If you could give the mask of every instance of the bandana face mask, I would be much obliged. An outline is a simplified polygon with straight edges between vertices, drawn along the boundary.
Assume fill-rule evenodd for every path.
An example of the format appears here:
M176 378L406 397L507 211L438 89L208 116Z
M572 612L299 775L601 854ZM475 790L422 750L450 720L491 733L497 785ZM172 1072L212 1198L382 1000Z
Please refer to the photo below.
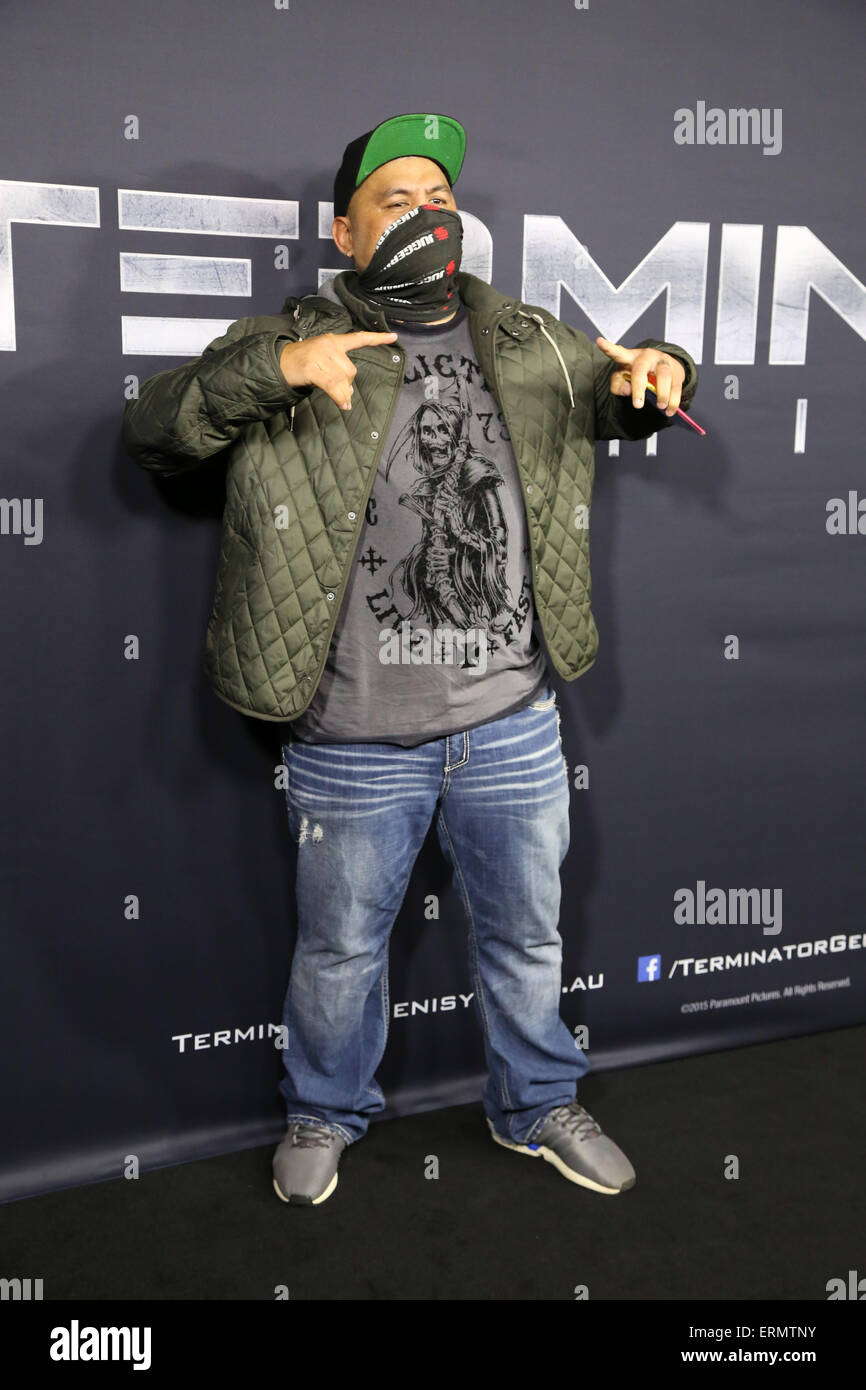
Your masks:
M360 298L397 320L435 322L448 318L456 309L456 275L461 262L463 225L457 212L431 204L424 204L410 210L391 223L380 236L368 266L357 275L356 292Z

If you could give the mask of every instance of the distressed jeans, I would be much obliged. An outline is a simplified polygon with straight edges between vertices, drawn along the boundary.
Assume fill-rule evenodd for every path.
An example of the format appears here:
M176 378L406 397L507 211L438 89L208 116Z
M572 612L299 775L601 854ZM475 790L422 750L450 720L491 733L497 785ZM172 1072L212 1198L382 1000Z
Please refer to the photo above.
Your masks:
M470 977L489 1071L481 1102L497 1133L514 1142L532 1141L552 1108L571 1102L590 1063L560 1017L562 944L558 928L561 891L559 871L569 844L569 788L554 689L549 685L543 697L514 714L409 749L386 743L305 744L295 739L282 745L289 827L297 847L296 891L298 931L282 1018L286 1034L280 1090L287 1107L287 1122L322 1123L351 1144L365 1135L371 1118L387 1103L374 1074L386 1048L390 1011L388 957L390 935L432 818L466 912Z

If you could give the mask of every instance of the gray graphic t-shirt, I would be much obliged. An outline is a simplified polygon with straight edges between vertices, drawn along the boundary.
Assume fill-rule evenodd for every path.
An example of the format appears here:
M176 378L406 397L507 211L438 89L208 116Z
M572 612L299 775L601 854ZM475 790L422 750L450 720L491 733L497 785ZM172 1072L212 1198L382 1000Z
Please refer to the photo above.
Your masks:
M517 466L505 423L476 361L465 304L446 325L392 324L407 355L404 382L384 447L321 682L306 712L286 725L288 735L312 742L383 741L410 746L467 729L525 707L545 688L548 664L535 632L529 545Z

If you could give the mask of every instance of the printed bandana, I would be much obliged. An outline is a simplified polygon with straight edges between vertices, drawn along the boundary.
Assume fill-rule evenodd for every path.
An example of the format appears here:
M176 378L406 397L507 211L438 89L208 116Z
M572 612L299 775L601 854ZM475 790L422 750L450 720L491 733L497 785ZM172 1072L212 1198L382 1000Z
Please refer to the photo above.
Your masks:
M378 240L369 264L360 274L354 273L354 292L363 300L393 318L403 321L438 322L450 317L458 306L456 275L461 262L463 226L458 213L432 204L422 204L408 211L389 225Z

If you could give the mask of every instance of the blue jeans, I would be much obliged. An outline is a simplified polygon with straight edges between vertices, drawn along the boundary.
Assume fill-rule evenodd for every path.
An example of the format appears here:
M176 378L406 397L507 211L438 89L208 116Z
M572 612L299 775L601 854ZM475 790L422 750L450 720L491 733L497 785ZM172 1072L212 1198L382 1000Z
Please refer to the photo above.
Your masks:
M554 690L549 684L545 696L517 713L409 749L386 743L304 744L297 740L282 744L289 826L297 847L296 891L298 931L282 1019L287 1032L281 1093L287 1105L287 1122L323 1123L351 1144L366 1133L371 1116L386 1106L374 1074L385 1050L389 1026L388 948L391 930L404 898L415 861L434 815L441 847L451 866L468 917L468 961L489 1072L481 1102L497 1133L515 1142L532 1141L551 1109L570 1102L590 1064L560 1016L562 943L558 928L561 890L559 872L569 844L569 788Z

